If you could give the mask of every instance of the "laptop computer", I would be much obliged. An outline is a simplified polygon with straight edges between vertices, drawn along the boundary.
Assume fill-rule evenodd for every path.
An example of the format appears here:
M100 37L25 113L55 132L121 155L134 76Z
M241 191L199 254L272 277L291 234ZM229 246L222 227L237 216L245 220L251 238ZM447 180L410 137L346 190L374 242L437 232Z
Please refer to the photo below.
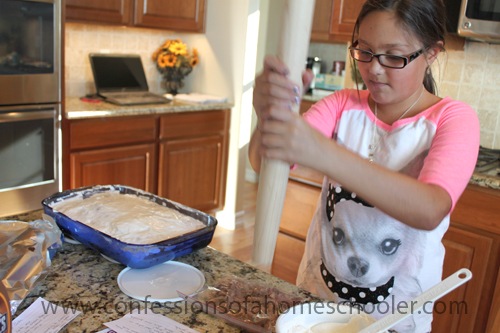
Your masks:
M91 53L89 57L93 74L95 86L97 94L109 102L120 105L154 104L167 103L171 101L163 96L149 92L149 88L140 56L135 54L113 54Z

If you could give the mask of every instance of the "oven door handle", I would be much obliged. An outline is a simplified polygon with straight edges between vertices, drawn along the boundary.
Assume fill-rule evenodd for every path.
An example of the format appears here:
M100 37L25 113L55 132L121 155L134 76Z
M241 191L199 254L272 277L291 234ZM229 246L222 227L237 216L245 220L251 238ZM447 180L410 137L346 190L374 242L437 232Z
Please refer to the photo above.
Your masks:
M44 110L42 111L32 111L14 112L0 113L0 123L7 123L11 122L24 121L44 119L49 119L54 118L56 114L56 110Z

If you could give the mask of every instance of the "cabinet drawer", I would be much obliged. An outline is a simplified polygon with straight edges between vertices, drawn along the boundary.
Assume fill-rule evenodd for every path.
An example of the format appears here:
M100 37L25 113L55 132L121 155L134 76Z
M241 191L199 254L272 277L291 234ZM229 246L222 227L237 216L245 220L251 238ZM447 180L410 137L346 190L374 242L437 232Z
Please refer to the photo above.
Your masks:
M295 284L299 267L305 248L305 242L296 238L284 234L280 232L278 235L271 271L272 274L290 283Z
M305 240L309 226L316 209L317 203L321 189L317 187L291 180L289 180L287 188L284 206L280 226L280 231L287 234L302 240Z
M111 118L87 119L71 121L70 126L70 144L71 150L89 148L118 145L119 144L125 144L155 141L158 132L157 127L157 117L127 117Z
M213 111L193 112L179 113L164 115L160 118L160 139L204 136L208 134L222 133L228 131L229 121L229 110L215 110Z

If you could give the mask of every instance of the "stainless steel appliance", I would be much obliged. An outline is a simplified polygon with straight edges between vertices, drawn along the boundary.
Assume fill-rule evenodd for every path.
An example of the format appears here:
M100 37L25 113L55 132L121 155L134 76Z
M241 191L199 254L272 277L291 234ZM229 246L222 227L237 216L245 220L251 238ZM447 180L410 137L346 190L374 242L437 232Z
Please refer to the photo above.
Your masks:
M0 216L10 215L41 208L42 199L60 190L60 129L61 105L61 0L0 0L0 192Z
M458 34L464 37L487 42L500 43L500 1L496 0L461 0L461 4L458 16Z

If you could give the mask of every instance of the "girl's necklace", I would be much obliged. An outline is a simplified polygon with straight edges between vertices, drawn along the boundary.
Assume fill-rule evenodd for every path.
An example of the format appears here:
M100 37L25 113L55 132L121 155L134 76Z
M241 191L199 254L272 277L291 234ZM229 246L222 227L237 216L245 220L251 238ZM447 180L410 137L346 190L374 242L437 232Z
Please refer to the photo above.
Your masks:
M388 135L389 132L387 132L383 135L379 137L378 141L375 144L375 132L377 131L378 117L378 106L376 102L375 104L374 112L375 116L375 121L371 139L369 146L369 154L368 158L369 162L373 162L374 160L375 151L378 147L383 138ZM395 122L399 121L401 119L416 105L423 95L424 90L422 87L422 90L418 98L401 114L399 118L394 121Z

